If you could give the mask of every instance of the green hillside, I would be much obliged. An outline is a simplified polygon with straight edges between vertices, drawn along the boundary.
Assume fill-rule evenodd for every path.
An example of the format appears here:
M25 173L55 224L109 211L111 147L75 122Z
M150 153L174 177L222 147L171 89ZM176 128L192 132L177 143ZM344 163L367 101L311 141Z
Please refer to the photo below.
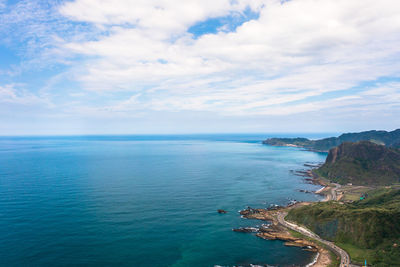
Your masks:
M344 142L370 141L374 143L381 144L389 147L400 148L400 129L398 129L390 132L384 131L374 131L376 130L362 132L358 133L347 133L343 134L338 137L333 137L316 140L310 140L306 138L271 138L264 141L263 140L263 144L277 146L294 145L308 149L317 151L321 151L326 152L330 149L334 147L338 146Z
M369 197L365 200L344 204L336 202L321 202L306 206L290 210L287 219L298 223L304 225L325 239L333 241L339 244L348 251L353 260L360 262L365 258L375 266L400 266L400 190L396 189L380 189L368 193Z
M314 171L315 173L332 181L342 184L352 183L354 185L388 185L400 182L400 150L379 145L366 141L360 141L362 142L352 143L346 142L330 150L325 163L321 167Z

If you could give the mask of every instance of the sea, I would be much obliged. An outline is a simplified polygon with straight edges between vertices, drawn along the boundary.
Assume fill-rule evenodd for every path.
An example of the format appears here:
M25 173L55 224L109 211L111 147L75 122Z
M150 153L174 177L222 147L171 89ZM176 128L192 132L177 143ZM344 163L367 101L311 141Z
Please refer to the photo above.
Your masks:
M327 153L316 153L293 147L275 147L260 143L272 134L206 134L200 135L153 135L0 137L0 266L154 266L193 267L269 265L274 266L305 266L315 258L316 254L299 248L284 246L284 242L263 240L250 233L232 232L233 228L261 225L266 222L241 218L239 211L249 206L255 208L267 208L272 204L285 205L292 201L319 201L321 197L311 193L305 193L298 190L316 191L320 186L309 184L302 177L295 175L292 171L306 169L303 164L324 162ZM276 134L274 136L319 138L325 135ZM216 209L225 209L227 214L219 214Z

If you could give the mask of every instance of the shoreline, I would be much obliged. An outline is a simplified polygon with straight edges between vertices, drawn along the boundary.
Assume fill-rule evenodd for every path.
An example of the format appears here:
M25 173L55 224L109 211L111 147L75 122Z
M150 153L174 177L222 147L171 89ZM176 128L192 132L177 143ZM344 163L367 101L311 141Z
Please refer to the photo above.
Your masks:
M315 190L315 194L321 194L327 187L328 186L323 186L323 187L316 191Z
M306 265L305 267L310 267L314 266L317 262L320 254L319 253L318 251L317 254L312 262Z
M307 239L302 236L294 236L293 231L280 223L278 218L282 213L286 214L288 210L300 206L309 205L314 202L300 202L288 207L281 207L273 210L259 209L255 209L249 208L240 212L242 217L248 219L254 219L266 221L272 223L266 227L260 227L256 233L256 236L268 240L280 240L285 242L284 245L289 246L299 247L305 250L315 252L316 254L315 258L306 266L313 267L321 267L328 266L332 262L330 253L327 249L316 242ZM254 230L245 228L239 229L234 229L234 231L246 232L250 232L254 233Z
M284 246L293 246L300 247L306 250L316 252L316 255L312 262L305 266L310 267L324 267L329 265L332 261L331 251L318 243L305 238L305 236L301 234L297 237L293 234L293 230L286 226L279 220L282 214L287 214L288 210L301 206L308 205L316 202L300 202L284 207L279 207L272 209L253 209L249 207L248 209L240 211L241 218L251 219L255 219L270 222L271 224L267 227L261 227L255 231L249 227L249 229L243 228L237 229L233 229L233 231L244 232L256 232L256 236L268 240L278 240L285 241ZM336 200L336 190L338 189L339 185L332 186L315 174L312 169L306 171L308 179L307 180L314 184L324 186L313 193L320 195L324 195L326 197L320 202L324 202L332 200Z

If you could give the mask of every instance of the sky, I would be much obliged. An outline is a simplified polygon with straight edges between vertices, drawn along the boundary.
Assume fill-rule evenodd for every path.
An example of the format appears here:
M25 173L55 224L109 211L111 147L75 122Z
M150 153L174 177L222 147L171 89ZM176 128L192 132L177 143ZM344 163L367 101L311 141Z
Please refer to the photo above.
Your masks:
M136 134L233 133L268 133L351 132L374 129L392 130L400 127L400 0L139 0L41 0L18 1L12 0L0 0L0 135Z

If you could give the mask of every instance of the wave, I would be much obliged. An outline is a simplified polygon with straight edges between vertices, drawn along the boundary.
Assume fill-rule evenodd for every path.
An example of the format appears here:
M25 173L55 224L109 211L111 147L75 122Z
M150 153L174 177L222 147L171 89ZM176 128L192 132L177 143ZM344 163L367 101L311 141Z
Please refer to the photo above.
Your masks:
M305 267L310 267L314 265L317 261L319 256L319 253L317 253L312 262L306 265Z

